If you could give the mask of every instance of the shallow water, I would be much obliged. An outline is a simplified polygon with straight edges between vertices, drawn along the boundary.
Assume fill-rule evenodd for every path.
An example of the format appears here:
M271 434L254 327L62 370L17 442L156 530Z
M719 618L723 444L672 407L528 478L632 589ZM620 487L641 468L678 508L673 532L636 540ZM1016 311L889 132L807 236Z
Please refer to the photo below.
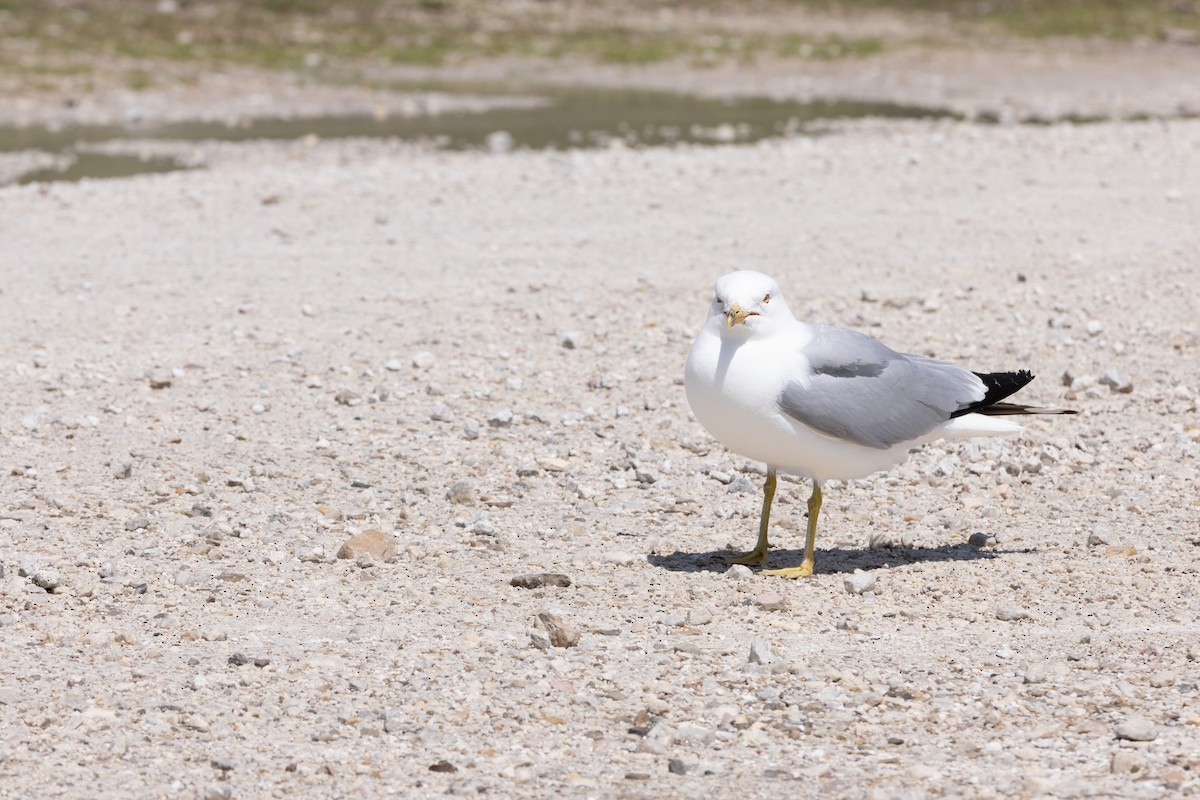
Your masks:
M134 140L207 141L291 140L311 136L322 138L390 138L428 142L447 149L572 149L608 146L617 139L633 146L656 146L683 143L701 144L742 143L802 133L809 124L821 120L867 117L924 118L951 116L947 111L891 104L844 101L804 103L757 98L722 100L662 92L572 88L534 91L549 102L535 108L503 108L474 113L445 113L412 117L334 116L248 119L235 124L216 122L132 123L125 125L85 125L54 129L46 127L0 128L0 151L35 150L73 155L75 160L64 170L43 169L20 176L18 183L119 177L184 168L174 160L78 151L80 145Z

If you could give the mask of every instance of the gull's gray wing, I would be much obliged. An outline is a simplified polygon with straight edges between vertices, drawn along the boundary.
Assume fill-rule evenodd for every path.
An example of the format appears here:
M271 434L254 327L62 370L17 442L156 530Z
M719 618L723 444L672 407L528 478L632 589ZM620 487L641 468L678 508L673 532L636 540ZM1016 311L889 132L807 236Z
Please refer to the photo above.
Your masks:
M813 337L803 349L811 368L812 376L787 382L777 400L782 413L819 432L880 450L923 436L947 420L959 409L985 397L983 381L970 371L948 363L894 351L873 338L851 330L813 324Z

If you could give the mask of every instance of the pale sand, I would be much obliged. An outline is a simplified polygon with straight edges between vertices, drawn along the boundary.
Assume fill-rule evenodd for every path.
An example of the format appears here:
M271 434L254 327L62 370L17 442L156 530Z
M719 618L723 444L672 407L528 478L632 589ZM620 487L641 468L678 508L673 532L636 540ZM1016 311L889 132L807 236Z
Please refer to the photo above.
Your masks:
M209 797L433 795L651 797L1161 796L1197 787L1198 441L1200 121L1005 128L942 123L855 123L823 137L719 149L451 155L384 143L259 144L198 171L120 181L0 188L0 545L0 660L0 778L12 796ZM752 545L758 511L758 466L727 454L688 415L681 367L717 276L736 267L770 272L799 316L865 330L894 346L990 370L1028 368L1039 375L1021 399L1079 408L1079 417L1037 419L1017 438L923 449L903 468L828 491L813 579L725 578L718 551ZM788 482L776 500L775 564L798 564L807 487ZM332 557L350 533L370 528L396 535L399 560L365 567ZM577 648L536 650L528 631L543 608L583 631ZM516 589L508 579L537 570L569 574L571 588ZM857 567L875 572L875 594L848 594L842 580ZM56 568L62 593L47 594L18 572ZM1117 728L1148 719L1151 743L1118 741ZM1110 369L1133 383L1129 394L1096 383ZM766 643L776 664L747 664L753 641ZM965 544L974 531L1000 539L979 551ZM232 665L235 653L269 664Z

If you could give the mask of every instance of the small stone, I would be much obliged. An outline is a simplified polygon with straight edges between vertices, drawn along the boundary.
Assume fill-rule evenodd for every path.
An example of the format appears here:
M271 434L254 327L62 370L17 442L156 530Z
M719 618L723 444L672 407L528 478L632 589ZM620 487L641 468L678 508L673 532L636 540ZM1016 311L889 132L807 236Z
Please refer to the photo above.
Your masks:
M767 612L785 610L788 606L788 601L782 594L772 591L764 591L756 596L753 601L756 606Z
M1112 392L1126 394L1131 393L1133 389L1132 382L1124 378L1116 369L1109 369L1099 379L1099 383L1109 387Z
M494 535L498 532L495 525L487 516L483 516L473 522L469 529L471 533L490 536Z
M147 528L151 525L148 517L140 516L129 520L124 523L124 529L127 531L135 531L141 529Z
M252 663L252 659L240 652L235 652L226 659L228 663L235 666L243 666Z
M548 635L551 644L556 647L564 648L576 646L581 639L581 632L568 624L556 615L546 610L538 613L534 624L535 628L545 631Z
M335 402L341 405L351 407L361 405L363 401L362 396L357 392L347 389L343 389L336 393L335 398Z
M623 551L611 551L603 554L602 561L606 563L612 563L624 566L628 566L634 564L638 559L634 554Z
M660 479L660 475L658 471L652 468L646 467L638 467L635 471L635 478L640 483L649 485L655 483Z
M768 665L775 662L775 658L766 642L757 639L752 641L749 656L749 663L753 664Z
M437 403L431 409L429 413L430 419L435 421L448 422L453 421L454 417L453 413L449 407L443 403Z
M753 572L748 566L741 564L733 564L722 574L727 578L738 581L753 577Z
M409 716L399 709L392 708L383 711L383 728L385 732L392 733L399 733L403 731L408 720Z
M1175 684L1177 680L1177 676L1173 673L1168 671L1160 671L1152 674L1149 679L1150 686L1154 688L1164 688L1169 687Z
M473 440L478 439L480 432L480 426L477 420L467 418L463 424L463 436L468 440Z
M1001 621L1016 621L1030 618L1031 615L1026 611L1018 607L1011 605L1008 605L999 607L995 612L995 618Z
M546 631L536 628L529 631L531 644L538 649L547 650L552 646L549 635Z
M563 472L568 470L570 465L566 460L554 457L543 457L536 459L536 464L543 469L549 472ZM537 469L530 471L528 466L518 468L518 475L537 475Z
M1110 772L1113 774L1132 774L1142 771L1145 767L1145 763L1143 758L1137 754L1128 750L1119 750L1113 754L1110 764Z
M414 355L411 362L413 367L422 370L429 370L435 363L435 358L433 354L427 351L421 351Z
M370 529L352 536L342 544L336 555L340 559L356 559L363 555L368 555L377 562L385 562L391 560L394 556L397 544L397 538L374 529Z
M33 584L48 592L52 592L61 585L61 578L57 570L50 568L42 568L37 570L31 575L30 579Z
M715 730L693 722L684 722L676 727L674 731L674 737L676 741L702 745L712 742L715 737Z
M318 546L310 548L300 548L297 552L297 556L301 562L312 563L319 563L324 560L325 552L323 547Z
M663 624L669 627L683 627L686 623L686 616L681 613L674 613L668 615L661 620Z
M669 773L677 775L684 775L687 773L688 769L687 765L680 759L676 758L671 758L668 763L668 769Z
M209 730L210 724L206 718L199 714L191 714L182 720L181 724L185 727L201 732L205 732Z
M446 760L442 759L429 766L429 771L443 773L455 773L459 770L453 764Z
M1070 672L1070 668L1067 663L1060 661L1044 661L1031 664L1026 670L1023 679L1024 684L1037 684L1049 682L1057 682L1066 678Z
M687 623L693 626L697 626L710 624L714 618L712 611L707 608L702 607L689 610L687 617Z
M229 800L232 796L232 787L226 783L219 783L215 782L210 784L205 788L202 796L204 800Z
M861 595L876 588L877 580L874 572L864 572L857 570L853 573L845 577L843 581L845 591L854 594Z
M1118 545L1118 538L1111 528L1107 525L1100 524L1094 527L1087 540L1088 546L1113 546Z
M1149 720L1142 717L1131 717L1117 725L1114 731L1116 738L1124 740L1139 742L1154 741L1158 735L1157 726Z
M403 363L398 359L393 358L384 363L384 369L391 371L400 371L403 367Z
M515 587L527 589L538 589L550 586L563 588L571 586L572 582L567 575L559 573L535 573L517 576L511 579L510 584Z
M171 387L173 380L173 376L169 373L153 374L149 378L149 385L152 390L161 390Z
M971 534L968 540L969 545L976 548L981 548L994 545L998 542L995 536L984 532L976 532Z
M1095 336L1103 331L1103 324L1097 320L1089 320L1086 324L1086 330L1089 336Z
M475 486L471 481L465 480L461 480L452 485L447 492L446 497L451 503L467 505L477 503L479 498L478 492Z
M758 487L742 475L735 475L729 482L726 490L730 493L753 493L758 491Z
M487 419L488 425L495 428L506 428L511 426L513 419L513 413L507 409L499 409L490 414Z
M569 350L573 350L579 347L582 340L582 334L578 331L565 331L559 334L558 341L560 347Z
M113 471L113 477L116 479L128 479L132 474L132 468L133 466L131 461L125 461L118 464Z

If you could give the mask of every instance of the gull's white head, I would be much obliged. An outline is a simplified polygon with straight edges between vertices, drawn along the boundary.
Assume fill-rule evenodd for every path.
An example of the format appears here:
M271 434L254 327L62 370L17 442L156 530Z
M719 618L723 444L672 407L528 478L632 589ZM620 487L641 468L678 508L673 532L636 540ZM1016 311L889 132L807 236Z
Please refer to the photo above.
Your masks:
M707 325L719 327L721 335L736 336L742 338L768 332L794 322L794 318L784 299L777 283L770 277L761 273L743 270L726 274L716 282L714 297L710 306Z

